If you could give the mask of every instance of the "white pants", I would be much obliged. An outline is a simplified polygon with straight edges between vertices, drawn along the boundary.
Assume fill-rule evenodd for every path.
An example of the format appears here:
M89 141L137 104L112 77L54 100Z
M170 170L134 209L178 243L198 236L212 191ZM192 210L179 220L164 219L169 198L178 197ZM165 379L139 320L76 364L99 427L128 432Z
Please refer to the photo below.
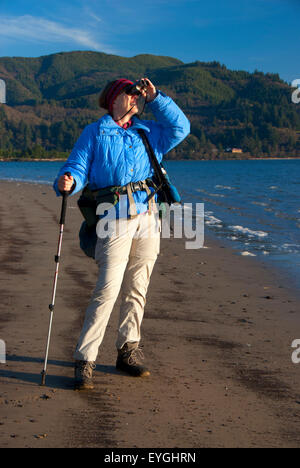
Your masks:
M146 295L151 275L160 247L160 222L157 213L145 213L130 219L121 218L110 222L111 234L105 238L98 238L96 250L96 261L99 267L99 274L97 284L86 312L84 324L74 355L75 360L95 361L112 311L122 287L122 292L118 336L116 344L117 349L121 349L126 342L139 342L141 338L141 327L146 301Z

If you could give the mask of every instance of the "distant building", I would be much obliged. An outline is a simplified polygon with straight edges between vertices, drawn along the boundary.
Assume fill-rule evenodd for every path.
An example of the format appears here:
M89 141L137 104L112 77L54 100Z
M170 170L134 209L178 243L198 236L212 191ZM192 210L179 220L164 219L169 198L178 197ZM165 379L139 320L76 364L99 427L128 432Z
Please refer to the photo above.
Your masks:
M243 153L243 150L239 148L226 148L226 152L235 153Z
M239 148L232 148L232 151L230 152L235 153L243 153L243 150Z
M0 104L6 104L6 85L4 80L0 79Z

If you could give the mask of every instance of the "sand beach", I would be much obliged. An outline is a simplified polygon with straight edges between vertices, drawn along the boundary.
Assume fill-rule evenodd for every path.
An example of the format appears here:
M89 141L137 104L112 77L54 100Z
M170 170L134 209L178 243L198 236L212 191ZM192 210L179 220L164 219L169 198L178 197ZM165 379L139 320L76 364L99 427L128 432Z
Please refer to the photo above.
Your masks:
M159 448L300 447L300 365L292 362L292 342L300 337L300 299L285 279L255 258L239 255L212 238L206 236L205 249L185 250L184 239L163 239L159 256L150 285L142 330L144 355L152 373L149 379L134 379L115 370L116 351L115 344L118 317L118 302L113 313L98 357L95 375L96 389L88 394L73 391L73 353L84 317L84 313L96 280L97 266L79 250L78 232L82 219L76 203L77 195L69 199L60 268L46 386L40 386L48 327L49 312L58 236L58 224L61 202L50 186L0 181L0 296L0 339L6 343L6 364L0 364L0 448Z

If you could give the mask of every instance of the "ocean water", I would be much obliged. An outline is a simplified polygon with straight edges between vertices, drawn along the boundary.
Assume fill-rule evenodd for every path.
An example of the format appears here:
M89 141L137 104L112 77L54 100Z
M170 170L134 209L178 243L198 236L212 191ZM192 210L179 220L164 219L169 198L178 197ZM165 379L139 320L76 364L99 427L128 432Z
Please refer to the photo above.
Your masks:
M300 289L300 159L291 159L287 160L215 161L166 161L165 166L173 182L181 194L184 203L204 203L205 211L205 225L206 231L221 239L236 250L237 254L255 256L286 272L292 284ZM8 180L25 181L33 183L52 184L62 164L61 162L0 162L0 180Z

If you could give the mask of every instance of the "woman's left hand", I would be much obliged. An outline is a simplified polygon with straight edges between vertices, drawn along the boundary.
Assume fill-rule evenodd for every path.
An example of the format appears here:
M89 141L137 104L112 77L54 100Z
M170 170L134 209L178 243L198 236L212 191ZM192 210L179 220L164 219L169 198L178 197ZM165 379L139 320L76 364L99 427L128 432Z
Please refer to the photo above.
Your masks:
M157 92L156 88L151 81L147 78L141 78L146 81L148 85L146 90L142 91L143 98L144 96L145 98L147 103L152 101L156 98L157 94Z

